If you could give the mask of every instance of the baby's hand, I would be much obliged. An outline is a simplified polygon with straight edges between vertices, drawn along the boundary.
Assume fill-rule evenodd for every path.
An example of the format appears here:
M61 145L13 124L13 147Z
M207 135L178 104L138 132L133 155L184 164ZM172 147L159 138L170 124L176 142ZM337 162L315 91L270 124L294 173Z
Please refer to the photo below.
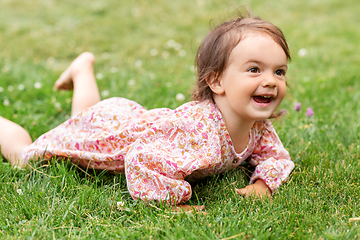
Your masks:
M240 189L236 189L237 193L240 195L247 197L251 195L253 196L266 197L271 197L271 192L270 188L266 185L264 181L260 179L258 179L254 184L246 186L245 188Z

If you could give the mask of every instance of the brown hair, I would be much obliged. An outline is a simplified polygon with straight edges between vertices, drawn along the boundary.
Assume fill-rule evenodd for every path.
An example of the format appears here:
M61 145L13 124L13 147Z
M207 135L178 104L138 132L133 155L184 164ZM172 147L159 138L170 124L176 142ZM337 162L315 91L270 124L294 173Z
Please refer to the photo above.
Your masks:
M273 24L258 17L254 17L251 12L247 9L247 16L240 15L239 17L231 21L225 22L215 27L203 40L198 50L196 58L196 63L198 79L196 87L192 95L192 100L199 101L203 101L208 99L212 99L212 92L208 84L210 84L215 81L223 72L226 68L231 52L244 37L247 32L255 32L269 35L272 39L282 47L289 61L291 60L290 53L286 40L281 30Z

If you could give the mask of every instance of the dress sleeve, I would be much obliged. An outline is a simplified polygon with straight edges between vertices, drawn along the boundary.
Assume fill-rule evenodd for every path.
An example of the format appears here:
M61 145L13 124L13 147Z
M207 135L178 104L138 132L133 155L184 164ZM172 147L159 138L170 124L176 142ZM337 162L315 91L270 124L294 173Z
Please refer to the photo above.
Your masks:
M173 205L187 202L191 197L192 192L190 184L183 179L194 171L203 168L210 167L211 164L216 162L216 157L220 154L209 154L210 151L218 151L212 142L216 141L209 136L215 136L215 134L211 134L211 128L200 121L184 120L175 121L154 125L142 136L135 142L129 151L125 159L125 170L127 185L129 192L134 199L152 200L169 203Z
M288 152L284 147L276 133L270 120L266 120L261 130L257 133L259 136L258 141L253 151L250 162L254 166L256 166L255 170L250 179L250 184L254 183L258 179L262 179L273 192L285 181L291 172L294 167L294 163L292 161Z

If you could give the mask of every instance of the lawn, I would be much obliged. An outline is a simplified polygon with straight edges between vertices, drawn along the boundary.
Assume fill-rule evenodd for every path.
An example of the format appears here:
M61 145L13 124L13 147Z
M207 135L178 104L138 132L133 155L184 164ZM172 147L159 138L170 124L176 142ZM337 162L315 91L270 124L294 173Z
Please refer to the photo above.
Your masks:
M350 219L360 217L360 120L360 75L358 70L360 61L360 0L305 0L301 1L279 0L238 1L232 0L188 0L176 1L154 0L115 1L107 0L84 1L22 0L1 0L0 5L0 115L25 127L34 139L66 120L70 114L71 93L53 91L53 83L73 59L83 51L92 51L96 57L95 71L102 98L120 96L135 100L149 109L160 107L174 108L189 100L195 82L194 57L201 40L213 25L235 16L237 7L246 5L256 14L280 27L287 38L292 56L288 74L288 93L280 108L286 110L286 115L274 121L274 126L296 165L289 179L270 200L246 199L236 195L234 189L246 186L249 182L247 165L221 176L215 176L194 184L191 204L205 205L206 214L171 214L165 206L134 201L127 191L124 176L92 171L85 172L70 163L53 161L47 165L32 164L30 170L12 169L5 159L0 160L0 239L110 239L114 238L139 239L360 239L359 223ZM315 112L311 118L305 113L309 107ZM294 109L295 103L302 103L299 112Z

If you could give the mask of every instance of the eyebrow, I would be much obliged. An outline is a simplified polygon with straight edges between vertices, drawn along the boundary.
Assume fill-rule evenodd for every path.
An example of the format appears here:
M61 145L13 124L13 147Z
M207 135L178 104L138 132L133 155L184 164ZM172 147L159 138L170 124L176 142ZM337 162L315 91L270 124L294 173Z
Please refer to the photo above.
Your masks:
M249 59L251 60L246 61L245 64L252 63L260 64L264 64L264 62L257 60ZM288 63L284 64L281 64L276 66L280 68L282 67L284 67L288 68Z

